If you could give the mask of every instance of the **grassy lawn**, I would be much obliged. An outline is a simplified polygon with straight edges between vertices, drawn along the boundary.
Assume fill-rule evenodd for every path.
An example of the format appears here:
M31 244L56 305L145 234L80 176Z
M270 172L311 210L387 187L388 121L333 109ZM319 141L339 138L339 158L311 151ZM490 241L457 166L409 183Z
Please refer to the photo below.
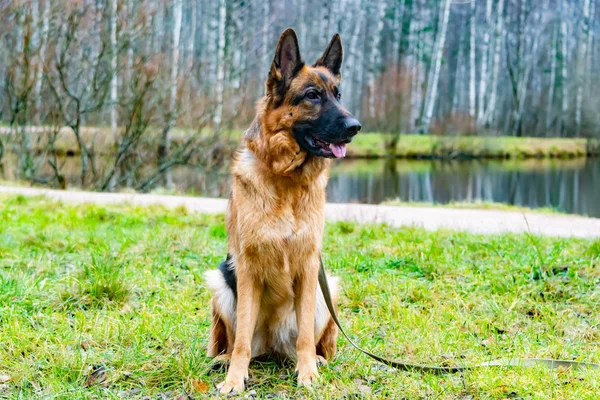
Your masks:
M206 216L155 208L71 206L42 199L0 196L0 398L51 398L55 399L136 398L165 394L170 398L203 398L214 392L214 385L223 379L224 371L212 372L205 351L209 325L209 293L203 286L202 273L222 260L227 251L223 216ZM498 358L543 357L600 362L600 241L544 238L519 235L487 236L337 223L327 225L324 246L325 261L329 271L342 277L343 293L340 307L341 319L358 342L375 352L414 362L454 365L472 364ZM390 370L358 354L340 337L338 355L321 372L321 386L314 392L296 388L293 363L253 362L250 369L250 387L259 397L360 398L496 399L515 398L593 399L600 391L597 370L492 369L442 376Z

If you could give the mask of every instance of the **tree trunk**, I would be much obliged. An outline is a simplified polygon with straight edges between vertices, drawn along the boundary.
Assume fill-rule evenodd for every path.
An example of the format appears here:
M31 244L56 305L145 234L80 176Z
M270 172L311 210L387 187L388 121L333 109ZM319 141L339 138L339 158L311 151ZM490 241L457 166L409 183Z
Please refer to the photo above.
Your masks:
M298 20L297 24L298 28L298 37L300 46L306 45L306 28L307 28L305 20L306 4L306 0L297 0L298 14Z
M197 7L196 0L190 0L190 14L191 12L190 19L191 17L190 25L190 29L187 50L187 55L186 68L189 72L192 68L194 63L195 49L196 32L197 14Z
M348 55L343 65L344 70L343 77L344 75L343 86L343 91L350 100L346 102L352 112L355 112L355 103L356 95L354 90L355 86L355 76L358 45L362 19L361 17L363 12L362 5L362 0L357 0L357 18L353 25L354 29L351 35Z
M397 134L393 137L393 142L396 143L402 130L403 113L402 104L402 93L399 92L399 87L402 77L402 68L400 56L400 52L402 47L403 22L404 18L405 0L400 0L400 4L396 4L394 15L394 23L393 36L394 40L393 49L393 64L395 68L394 80L393 84L394 90L398 92L393 100L395 102L393 106L397 107L396 113L397 117L395 122L397 128L393 131Z
M225 53L226 31L225 27L226 21L226 0L219 0L219 19L218 42L218 48L217 52L218 64L217 77L215 85L216 101L216 106L213 121L214 134L217 135L220 130L222 121L223 105L224 80L225 70L225 62L224 57Z
M469 114L472 119L476 119L476 25L477 21L476 6L476 1L471 1L470 37L469 62Z
M561 21L560 28L561 54L561 79L562 97L560 125L560 136L565 136L566 132L566 127L568 115L569 103L567 82L568 78L567 66L568 62L568 29L566 17L563 17ZM566 0L561 0L561 8L564 14Z
M110 57L110 74L112 75L110 85L110 108L111 132L112 138L115 144L117 143L117 90L118 86L117 65L118 62L117 57L118 52L117 45L117 0L110 0L110 46L111 50Z
M546 131L550 131L554 117L554 95L556 84L556 79L557 57L558 57L557 50L558 43L557 42L557 34L556 29L553 29L552 38L551 64L550 69L550 83L548 93L548 99L546 117L546 121L545 125Z
M261 70L267 72L269 68L271 61L271 55L272 57L270 46L271 46L270 39L270 22L271 17L270 12L270 0L263 0L263 10L262 8L263 16L262 45L262 61Z
M36 116L36 121L38 124L42 122L41 108L42 102L41 92L43 83L44 66L46 59L46 54L49 32L50 5L50 1L48 0L42 2L42 8L40 40L39 60L36 70L36 75L34 91L34 96Z
M444 0L442 4L443 12L434 52L434 60L430 72L428 80L428 86L422 122L421 133L428 133L433 114L434 106L437 98L438 84L443 53L446 37L448 23L450 11L450 6L453 0Z
M321 25L319 30L320 34L320 37L317 43L324 45L328 44L329 37L328 37L330 21L331 16L330 1L325 0L321 2L320 12L321 16Z
M154 22L154 53L159 55L162 51L163 42L164 38L164 33L165 9L164 0L158 0L157 10L153 18Z
M375 88L375 72L379 69L381 56L380 49L381 34L383 29L386 4L384 1L379 1L376 16L376 26L373 39L371 40L370 45L371 53L369 59L369 67L367 81L369 89L369 116L372 120L376 117L375 108L375 99L376 95Z
M503 22L504 0L499 0L495 41L494 58L492 74L491 88L491 92L488 106L485 113L484 120L485 126L489 127L495 114L497 95L500 64L501 47L504 37L503 26Z
M128 34L130 37L128 41L127 48L127 53L126 76L127 81L120 84L126 86L124 91L128 96L130 93L130 84L132 80L133 76L133 70L134 48L133 37L135 29L135 0L127 0L126 5L127 24Z
M575 116L576 132L577 137L581 137L582 113L583 85L586 80L587 52L587 46L590 27L590 0L583 0L583 11L581 29L580 35L578 39L579 44L577 66L577 70L578 74L577 79L576 114Z
M182 20L182 0L173 0L172 5L173 18L172 47L170 71L168 113L168 121L163 131L161 147L159 150L159 163L162 164L166 162L170 154L171 142L171 131L176 121L176 110L178 74L178 69L180 54L180 35ZM165 186L169 189L173 188L173 181L170 169L165 172Z
M411 84L411 111L409 128L413 133L416 128L419 116L421 114L422 98L422 89L424 73L424 67L422 61L422 54L421 31L422 25L418 17L416 19L413 13L409 27L409 49L411 69L411 75L412 79Z
M492 0L487 0L486 7L486 28L484 32L483 43L481 54L481 71L479 93L479 104L477 120L477 125L480 126L484 124L484 119L486 102L485 101L487 93L488 67L489 47L491 26L492 24L491 20L492 10Z
M461 113L463 104L462 97L462 83L466 81L465 76L466 78L465 67L468 64L463 62L463 58L465 57L464 44L465 41L464 38L465 33L462 29L459 36L458 45L458 51L455 70L454 73L454 87L451 107L450 112L452 115L456 114Z

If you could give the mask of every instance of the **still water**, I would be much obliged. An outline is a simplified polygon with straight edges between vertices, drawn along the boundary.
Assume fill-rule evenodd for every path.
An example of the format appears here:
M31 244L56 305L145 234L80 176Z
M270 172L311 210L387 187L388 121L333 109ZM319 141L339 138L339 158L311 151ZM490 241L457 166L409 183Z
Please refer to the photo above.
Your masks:
M567 160L509 160L433 161L388 159L370 160L339 160L332 165L328 190L328 202L368 203L377 204L389 200L399 200L407 202L445 203L452 202L496 202L533 208L552 208L560 211L600 218L600 159L582 159ZM206 173L187 168L179 168L172 173L178 191L212 197L229 197L230 180L226 168ZM60 161L70 187L77 187L80 166L78 157L67 157ZM10 170L11 162L4 162L5 168L0 168L0 179L11 179L15 172Z
M335 202L380 203L394 198L403 201L436 203L461 202L497 202L534 208L547 207L570 213L600 217L600 159L575 159L571 160L537 160L503 161L476 160L472 161L409 161L405 160L341 161L333 167L328 188L328 201Z

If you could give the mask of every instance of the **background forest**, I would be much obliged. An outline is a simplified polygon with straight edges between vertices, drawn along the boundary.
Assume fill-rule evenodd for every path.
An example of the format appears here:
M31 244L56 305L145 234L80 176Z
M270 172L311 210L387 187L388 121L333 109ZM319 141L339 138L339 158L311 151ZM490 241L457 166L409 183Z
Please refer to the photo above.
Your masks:
M595 137L600 124L598 92L600 88L600 53L598 0L342 0L338 1L270 0L76 0L0 0L0 124L0 158L10 150L17 156L19 176L26 179L36 175L37 164L50 165L54 172L53 181L63 183L56 147L68 126L80 153L81 183L93 181L98 189L110 189L124 183L145 190L163 179L170 184L169 170L176 165L193 163L207 169L222 157L222 132L243 130L253 117L255 101L264 94L264 83L279 34L288 26L297 30L304 59L313 63L334 33L340 31L346 51L343 72L343 103L362 120L363 132L414 133L450 135L565 137ZM115 148L111 162L98 162L97 148L108 141ZM158 161L156 169L141 178L133 173L146 165L150 151ZM43 160L32 154L42 146L45 150Z

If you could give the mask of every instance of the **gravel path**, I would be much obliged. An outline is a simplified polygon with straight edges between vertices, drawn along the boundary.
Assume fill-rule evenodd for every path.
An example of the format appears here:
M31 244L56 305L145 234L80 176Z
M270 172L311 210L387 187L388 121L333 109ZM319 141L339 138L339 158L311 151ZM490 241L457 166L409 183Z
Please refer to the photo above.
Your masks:
M418 226L428 230L447 229L488 234L507 232L523 233L528 232L535 234L566 237L600 237L600 219L526 212L446 208L442 207L410 207L328 203L326 207L326 218L331 221L356 221L362 223L386 223L392 226ZM126 203L144 206L157 204L172 208L184 206L190 211L206 213L222 213L226 211L227 200L222 199L145 194L107 193L68 191L20 187L8 187L0 186L0 193L31 196L43 195L49 198L66 202L108 204Z

